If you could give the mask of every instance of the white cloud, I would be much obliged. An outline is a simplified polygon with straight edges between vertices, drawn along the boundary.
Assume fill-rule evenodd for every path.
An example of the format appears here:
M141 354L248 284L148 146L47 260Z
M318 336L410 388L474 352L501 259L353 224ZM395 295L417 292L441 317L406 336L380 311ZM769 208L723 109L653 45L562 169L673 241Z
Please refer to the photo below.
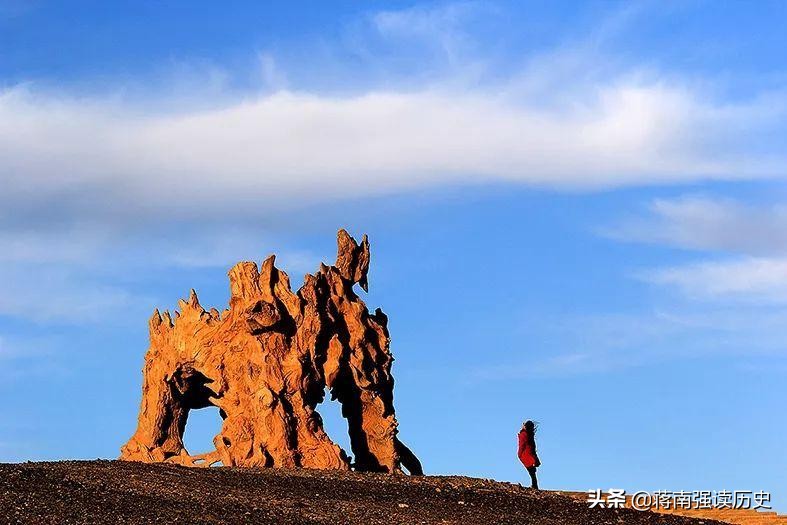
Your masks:
M629 219L602 232L606 235L619 240L654 243L706 253L705 260L639 272L638 277L655 284L668 286L676 289L689 298L704 300L770 303L787 301L787 207L782 204L747 204L728 198L715 198L707 196L684 196L679 198L654 200L649 207L649 214L643 218ZM715 253L708 259L707 252Z
M441 52L452 64L422 84L387 82L371 85L350 78L341 96L296 86L287 64L271 53L261 53L255 65L264 85L259 93L239 95L226 71L210 66L204 86L193 85L194 75L178 90L179 100L154 81L146 99L133 101L120 95L82 95L24 84L0 91L0 263L0 314L83 320L102 308L121 310L137 299L133 294L90 277L88 269L100 255L111 251L120 266L141 257L181 266L224 265L243 257L259 258L260 240L232 237L220 228L242 217L247 225L265 214L298 208L307 203L422 189L426 187L501 182L576 191L641 185L782 176L787 162L766 134L780 131L785 110L783 93L730 103L688 80L634 66L614 69L600 66L601 60L573 46L541 53L519 69L485 79L465 74L463 65L474 71L483 57L473 55L473 43L462 27L483 5L467 3L376 14L370 18L372 30L398 47L405 39ZM289 250L290 263L310 272L311 254ZM591 47L625 21L625 15L602 25ZM27 264L51 264L51 280L37 278ZM126 86L116 85L112 93L123 93ZM206 223L215 231L200 235Z
M162 264L170 266L193 268L222 267L228 269L241 260L260 261L272 254L271 247L276 243L269 242L250 232L229 232L224 234L215 231L212 235L191 237L189 241L176 243L167 249L160 247ZM321 262L332 261L333 257L321 257L307 250L285 249L276 251L276 265L288 273L296 285L304 274L316 272Z
M601 85L562 108L541 108L537 101L517 100L490 92L451 93L428 90L414 93L374 92L343 98L285 91L228 104L224 107L177 114L159 113L141 114L123 104L62 98L16 87L0 95L0 172L8 206L21 195L52 196L80 189L95 196L95 207L143 208L152 213L183 206L228 209L236 205L280 208L294 202L389 192L438 184L480 183L497 180L567 189L592 189L632 185L773 176L782 165L766 157L735 151L735 137L713 136L709 129L723 129L729 115L720 108L700 102L700 96L680 88L657 84L609 84ZM686 137L702 133L713 148L694 146Z
M157 303L155 299L136 292L136 283L127 281L127 274L166 271L173 268L229 268L239 260L261 261L272 253L276 253L278 266L288 272L296 287L304 274L316 271L321 261L332 261L332 253L322 257L307 250L292 248L265 235L265 231L248 226L244 228L181 228L173 232L162 230L146 232L127 233L116 238L101 229L80 227L65 228L54 231L0 231L0 317L14 317L38 323L80 324L125 322L134 316L145 318ZM0 340L0 356L5 352Z
M56 376L61 376L70 373L70 369L63 360L68 358L62 353L57 350L62 347L62 343L51 337L36 335L8 337L0 333L0 381L9 384L17 380L28 380L32 377L42 377L51 379ZM16 421L1 426L8 430L20 426L20 422Z
M745 258L722 261L712 261L660 269L644 274L645 279L654 283L675 286L689 297L709 300L726 299L761 302L787 302L787 258Z
M92 228L88 230L77 230L70 228L53 230L48 228L39 230L26 230L18 231L11 229L4 231L0 231L0 263L14 262L23 263L77 263L89 261L100 252L102 245L105 246L107 241L107 232Z
M684 196L676 199L657 199L650 204L648 217L628 220L603 232L607 235L622 240L656 243L696 250L718 251L761 256L787 254L787 206L782 204L764 205L752 205L729 199L704 196Z
M141 222L217 213L248 214L297 206L304 202L417 190L426 186L503 182L570 190L590 190L624 186L783 176L787 159L772 136L784 132L785 93L766 93L726 103L707 79L685 79L636 64L624 66L601 55L601 44L629 23L642 7L626 7L597 22L590 36L557 43L554 48L527 52L519 64L509 58L505 71L483 74L484 52L473 47L472 23L495 9L473 1L373 13L365 19L359 40L378 40L398 51L405 41L424 51L439 47L450 63L446 69L429 60L425 67L439 76L397 73L417 80L369 82L337 62L335 74L347 78L341 96L301 87L290 81L291 65L270 52L259 52L251 69L260 69L261 91L241 94L230 86L232 74L208 63L204 82L195 82L193 70L175 98L163 85L151 80L148 95L133 102L121 95L128 87L121 84L109 88L112 96L82 95L25 85L0 90L0 202L10 210L22 209L40 216L54 205L88 221L111 214ZM388 56L378 58L370 48L368 60L384 68ZM411 49L404 56L424 57Z
M120 287L102 283L89 275L80 275L73 265L60 266L55 264L34 265L2 264L0 268L0 316L9 316L40 323L61 322L78 324L98 322L111 324L126 321L125 316L131 314L145 316L148 312L151 301Z
M416 189L428 186L506 182L575 191L635 185L771 176L778 172L768 158L736 149L734 136L724 135L729 123L752 118L760 123L758 104L733 108L711 104L690 89L664 83L620 78L563 91L561 104L544 104L541 90L522 89L515 85L460 90L434 87L410 92L376 92L340 97L288 90L224 103L221 107L171 112L125 104L121 99L103 100L69 97L18 86L0 94L0 200L1 261L9 262L0 281L0 315L75 322L100 319L102 310L121 311L139 299L132 293L89 277L75 278L101 254L110 251L139 258L143 250L133 240L143 238L151 259L180 266L221 265L243 258L259 258L265 251L256 238L234 238L220 227L241 216L247 224L266 214L278 213L312 202ZM714 219L713 206L660 203L655 209L664 219L683 224L690 218L718 223L714 231L729 236L731 221ZM52 283L33 277L25 263L66 263L73 267L49 267L55 274ZM290 250L294 271L311 271L308 254ZM673 271L653 280L690 289ZM185 235L165 234L175 220ZM699 134L706 140L700 145L686 138ZM216 231L199 237L207 222Z
M470 19L490 9L489 5L483 5L477 2L455 2L437 6L417 6L401 10L376 12L371 18L374 27L381 36L401 42L416 40L424 44L436 47L452 64L461 58L472 44L462 30L463 25Z
M509 381L540 377L558 377L602 373L624 369L657 365L664 362L717 358L723 356L739 363L749 358L759 362L781 362L787 355L787 309L772 306L740 308L705 304L700 308L692 304L642 312L575 315L562 313L558 316L529 317L522 320L521 338L537 344L539 351L531 356L519 357L503 362L475 366L465 374L472 381ZM519 352L512 350L511 355L520 356Z

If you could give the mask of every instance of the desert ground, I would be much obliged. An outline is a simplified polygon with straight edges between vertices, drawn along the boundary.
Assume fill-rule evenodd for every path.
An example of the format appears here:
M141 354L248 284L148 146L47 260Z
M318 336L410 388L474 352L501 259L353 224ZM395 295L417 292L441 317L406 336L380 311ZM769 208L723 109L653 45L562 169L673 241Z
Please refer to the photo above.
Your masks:
M592 509L578 498L547 491L538 492L515 484L457 476L407 476L333 471L236 468L191 468L174 465L98 460L0 464L0 520L10 524L40 524L133 523L229 524L234 523L274 524L509 524L514 525L687 524L714 524L719 522L624 509Z

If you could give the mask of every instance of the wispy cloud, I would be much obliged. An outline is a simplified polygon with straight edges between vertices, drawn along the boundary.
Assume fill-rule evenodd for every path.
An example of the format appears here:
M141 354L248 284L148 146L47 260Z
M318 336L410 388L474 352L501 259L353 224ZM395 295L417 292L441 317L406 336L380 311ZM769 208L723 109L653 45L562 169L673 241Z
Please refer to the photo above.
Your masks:
M53 339L36 336L31 336L22 338L16 337L7 337L0 334L0 379L5 385L17 380L28 379L33 376L44 377L62 376L69 373L68 367L64 366L63 357L56 352L57 345ZM1 427L12 428L25 424L17 421L0 426Z
M637 276L651 283L673 287L689 298L710 301L787 302L787 207L781 204L759 205L747 204L728 198L714 198L706 196L685 196L674 199L658 199L652 202L647 216L623 221L615 227L604 229L603 234L619 240L653 243L704 253L703 259L696 262L637 272Z
M145 275L181 269L193 270L215 268L227 270L239 260L260 261L272 253L277 254L277 264L289 273L295 287L303 275L318 270L320 262L333 260L334 253L318 254L303 248L289 245L273 234L276 228L250 220L241 225L228 221L217 220L205 225L187 222L166 227L136 228L120 225L65 224L16 229L11 224L0 236L0 317L12 317L37 323L74 324L109 323L123 322L133 316L145 317L157 302L156 298L140 291L139 280L128 275Z
M43 268L35 266L20 267L0 265L0 316L10 316L41 323L46 322L62 322L79 324L96 322L113 323L117 314L134 312L144 314L148 312L146 306L150 301L124 288L101 283L88 277L76 275L70 270L50 266Z
M760 302L787 302L787 258L745 258L730 260L704 262L660 269L644 273L643 278L653 283L674 286L691 298L710 300L736 300Z
M229 268L240 260L259 261L271 254L270 247L273 243L251 232L230 231L232 232L214 232L213 235L191 237L188 242L177 243L168 250L162 249L162 264L171 266L191 268L221 267ZM318 269L321 262L331 261L331 257L322 257L307 250L285 249L276 251L276 264L288 272L292 278L300 274L313 273Z
M496 363L485 362L465 372L468 381L492 382L547 377L561 377L614 372L631 368L657 365L668 362L722 357L749 364L775 361L782 363L787 354L787 309L751 306L745 309L707 304L700 308L692 304L636 313L604 313L589 315L564 315L523 320L522 338L538 344L538 354Z
M399 42L410 42L414 40L423 45L434 47L448 59L449 63L454 64L465 58L472 47L472 40L463 32L463 27L471 18L492 10L492 5L466 1L449 3L435 6L416 6L401 10L377 12L371 16L373 26L382 37L389 38Z
M673 199L656 199L650 204L647 217L630 218L613 227L602 230L605 235L621 240L661 244L694 250L721 252L762 256L787 254L787 206L780 204L748 204L728 198L689 195Z

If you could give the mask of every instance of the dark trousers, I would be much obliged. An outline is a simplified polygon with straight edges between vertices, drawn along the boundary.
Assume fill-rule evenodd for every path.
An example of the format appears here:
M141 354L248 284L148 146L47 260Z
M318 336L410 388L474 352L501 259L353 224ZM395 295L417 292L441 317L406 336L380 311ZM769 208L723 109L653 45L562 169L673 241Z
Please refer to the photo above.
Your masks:
M537 469L537 467L526 467L531 479L531 488L538 490L538 482L536 473Z

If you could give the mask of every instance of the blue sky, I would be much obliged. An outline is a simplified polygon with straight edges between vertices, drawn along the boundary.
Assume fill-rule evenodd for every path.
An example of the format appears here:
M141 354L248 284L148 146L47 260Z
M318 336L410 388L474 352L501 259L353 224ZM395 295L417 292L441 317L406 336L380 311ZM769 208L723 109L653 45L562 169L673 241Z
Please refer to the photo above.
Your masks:
M232 10L210 2L27 2L0 1L0 369L5 414L0 420L0 461L114 457L135 428L148 317L155 307L170 308L194 286L203 304L221 306L228 300L226 271L235 261L275 254L294 280L334 257L335 231L341 226L372 241L369 307L381 306L391 318L400 435L420 456L428 473L456 473L523 482L527 475L515 459L515 433L524 418L539 420L543 487L568 489L771 490L778 509L787 509L784 401L787 397L787 154L787 37L783 30L787 7L781 2L506 3L315 2L235 3ZM193 415L186 444L204 448L218 428L218 415L207 409ZM336 407L325 407L333 437L344 444Z

